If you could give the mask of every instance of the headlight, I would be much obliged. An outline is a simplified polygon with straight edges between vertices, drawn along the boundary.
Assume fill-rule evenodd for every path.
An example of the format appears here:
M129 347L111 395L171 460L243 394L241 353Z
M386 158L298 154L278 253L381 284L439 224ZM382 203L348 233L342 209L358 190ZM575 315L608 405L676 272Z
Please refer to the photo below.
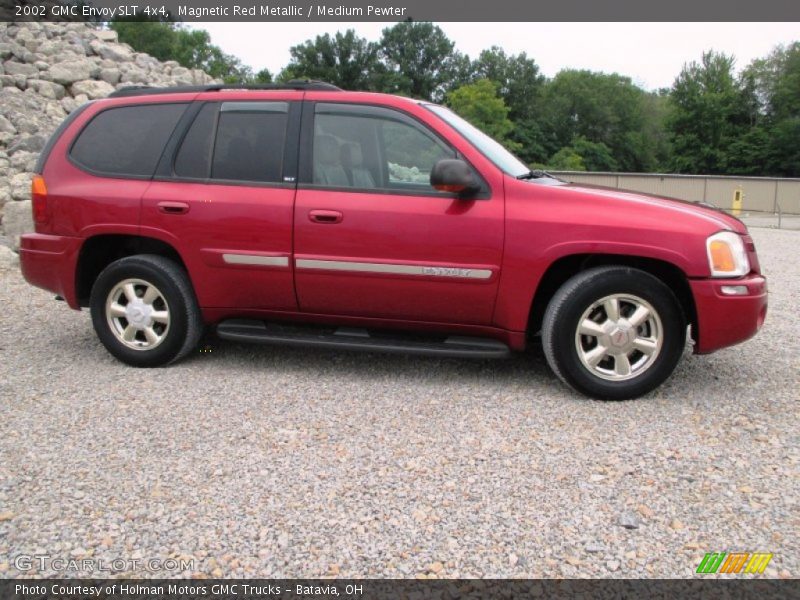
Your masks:
M739 277L747 274L750 270L749 262L742 238L734 232L728 231L723 231L710 236L707 240L707 253L712 277Z

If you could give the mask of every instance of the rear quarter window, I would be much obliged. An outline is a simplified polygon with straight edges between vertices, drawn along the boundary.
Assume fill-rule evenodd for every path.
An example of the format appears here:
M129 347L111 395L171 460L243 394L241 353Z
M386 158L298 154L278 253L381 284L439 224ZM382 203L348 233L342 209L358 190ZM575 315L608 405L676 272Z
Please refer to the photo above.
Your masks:
M81 132L71 148L70 156L77 165L89 171L104 175L138 177L152 177L165 146L188 104L184 103L128 106L111 108L98 113Z
M282 166L289 106L287 102L226 102L221 105L211 170L211 179L278 183L282 181Z
M187 132L175 157L173 172L176 177L209 180L264 183L281 183L288 117L289 103L284 101L232 101L219 104L213 103L206 104L197 115Z

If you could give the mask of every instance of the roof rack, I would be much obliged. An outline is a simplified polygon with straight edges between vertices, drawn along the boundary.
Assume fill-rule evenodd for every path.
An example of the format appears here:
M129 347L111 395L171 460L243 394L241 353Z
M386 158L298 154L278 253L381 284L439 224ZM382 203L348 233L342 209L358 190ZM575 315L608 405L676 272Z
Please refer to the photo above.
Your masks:
M285 83L263 84L213 84L197 86L156 87L144 86L128 86L120 89L110 94L109 98L176 93L196 93L227 90L281 90L324 91L342 91L342 89L329 83L315 80L292 80Z

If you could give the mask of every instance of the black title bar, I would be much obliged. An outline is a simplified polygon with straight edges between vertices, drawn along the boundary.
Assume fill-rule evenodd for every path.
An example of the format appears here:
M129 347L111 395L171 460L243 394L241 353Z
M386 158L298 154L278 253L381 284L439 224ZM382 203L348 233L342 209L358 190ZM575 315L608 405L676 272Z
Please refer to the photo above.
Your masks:
M795 0L672 0L668 2L636 0L414 0L343 0L328 2L309 1L259 0L96 0L81 2L69 0L0 0L0 19L7 21L28 20L67 21L84 20L107 21L122 18L138 20L170 17L183 22L219 21L242 22L336 22L380 21L395 22L405 20L447 22L497 22L594 21L603 22L670 21L759 22L800 20L800 4ZM591 40L573 40L573 42L591 44Z

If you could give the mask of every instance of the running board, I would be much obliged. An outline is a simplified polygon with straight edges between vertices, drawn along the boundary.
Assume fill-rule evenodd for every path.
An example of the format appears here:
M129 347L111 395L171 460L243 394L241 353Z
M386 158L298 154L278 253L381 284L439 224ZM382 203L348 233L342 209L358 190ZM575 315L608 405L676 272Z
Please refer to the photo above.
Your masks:
M510 356L510 350L507 345L497 340L486 338L455 336L424 337L420 335L411 335L400 332L373 331L359 328L277 324L245 319L231 319L222 322L216 326L217 336L223 339L239 342L312 347L333 348L345 350L425 355L432 356L487 359L492 358L504 358Z

